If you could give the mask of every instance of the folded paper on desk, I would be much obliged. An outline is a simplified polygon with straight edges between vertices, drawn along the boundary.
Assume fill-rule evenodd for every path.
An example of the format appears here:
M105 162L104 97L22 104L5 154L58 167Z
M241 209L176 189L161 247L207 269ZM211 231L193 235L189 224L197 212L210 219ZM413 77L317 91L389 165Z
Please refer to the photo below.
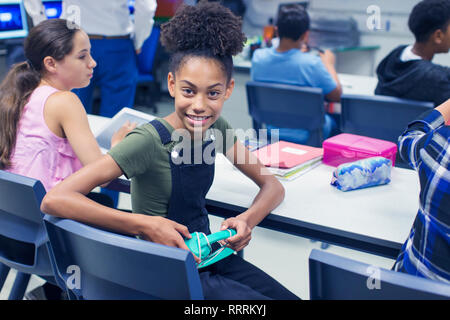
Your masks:
M155 116L143 112L128 108L122 108L102 129L98 131L95 135L100 147L104 150L109 150L111 138L116 131L119 130L126 121L134 122L138 126L151 121L156 118Z
M260 161L278 178L282 180L292 180L304 174L322 163L323 149L293 143L284 141L279 141L279 142L272 144L255 151L254 152Z
M365 188L380 185L388 184L390 181L392 164L391 160L381 157L373 157L339 165L333 173L331 184L342 191L347 191Z

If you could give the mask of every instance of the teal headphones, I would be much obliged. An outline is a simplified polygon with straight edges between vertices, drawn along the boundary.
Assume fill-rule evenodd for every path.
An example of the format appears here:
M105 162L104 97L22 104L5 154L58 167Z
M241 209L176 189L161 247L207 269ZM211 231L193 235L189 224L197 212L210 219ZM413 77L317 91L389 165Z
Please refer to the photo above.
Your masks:
M207 236L203 233L195 232L191 234L192 238L184 241L188 247L193 254L200 258L201 262L197 264L197 268L202 268L210 265L218 261L227 257L235 252L234 250L226 246L222 246L213 253L211 245L216 242L223 240L235 235L236 231L233 229L227 229L222 231L211 234Z

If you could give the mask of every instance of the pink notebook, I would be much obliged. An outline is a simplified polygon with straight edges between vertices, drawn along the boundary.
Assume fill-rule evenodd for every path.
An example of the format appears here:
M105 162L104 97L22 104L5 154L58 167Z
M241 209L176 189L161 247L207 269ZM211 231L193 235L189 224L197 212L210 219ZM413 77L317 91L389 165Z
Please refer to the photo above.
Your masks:
M323 149L284 141L280 141L276 143L268 145L260 149L254 151L254 153L262 163L266 166L282 168L291 168L316 158L323 157Z

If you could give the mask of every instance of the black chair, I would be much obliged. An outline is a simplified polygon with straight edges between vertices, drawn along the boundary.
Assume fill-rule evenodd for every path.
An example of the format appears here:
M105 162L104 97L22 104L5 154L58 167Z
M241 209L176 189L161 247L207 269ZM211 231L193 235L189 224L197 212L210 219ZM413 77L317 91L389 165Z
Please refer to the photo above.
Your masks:
M107 231L68 219L61 219L46 214L44 220L51 246L51 255L55 262L57 273L67 285L70 299L119 300L131 299L135 300L150 299L204 299L199 276L192 254L186 250L162 245Z
M313 249L309 258L310 300L399 300L450 299L450 285L443 282L422 278L416 276L376 267L327 252Z
M9 296L10 300L18 300L22 299L32 274L39 276L52 283L64 288L64 284L54 277L54 272L48 252L48 238L43 222L43 214L40 210L40 204L46 193L41 181L0 170L0 289L2 286L11 267L18 271Z
M398 144L398 138L404 131L409 123L417 118L424 112L434 108L433 103L402 99L394 97L377 95L372 96L356 95L348 95L344 94L341 98L342 111L341 114L341 131L345 133L351 133L389 141ZM397 152L396 166L409 168L409 165L403 161Z
M303 87L292 85L250 81L246 85L249 113L253 120L253 128L257 130L264 128L264 125L270 125L281 128L303 129L309 131L309 139L305 144L318 147L322 147L323 137L323 127L325 120L324 97L321 89L317 88Z

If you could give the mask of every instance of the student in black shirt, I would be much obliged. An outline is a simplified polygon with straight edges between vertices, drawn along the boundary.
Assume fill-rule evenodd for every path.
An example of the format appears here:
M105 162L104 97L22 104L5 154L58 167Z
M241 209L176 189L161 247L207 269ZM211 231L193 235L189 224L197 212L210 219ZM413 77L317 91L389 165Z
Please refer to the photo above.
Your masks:
M450 96L450 68L433 63L432 60L435 54L449 52L450 48L450 0L424 0L417 4L411 12L408 23L410 29L414 35L416 40L414 44L409 46L403 45L398 47L382 60L377 69L378 83L374 94L393 96L406 99L434 102L436 106L446 101Z

